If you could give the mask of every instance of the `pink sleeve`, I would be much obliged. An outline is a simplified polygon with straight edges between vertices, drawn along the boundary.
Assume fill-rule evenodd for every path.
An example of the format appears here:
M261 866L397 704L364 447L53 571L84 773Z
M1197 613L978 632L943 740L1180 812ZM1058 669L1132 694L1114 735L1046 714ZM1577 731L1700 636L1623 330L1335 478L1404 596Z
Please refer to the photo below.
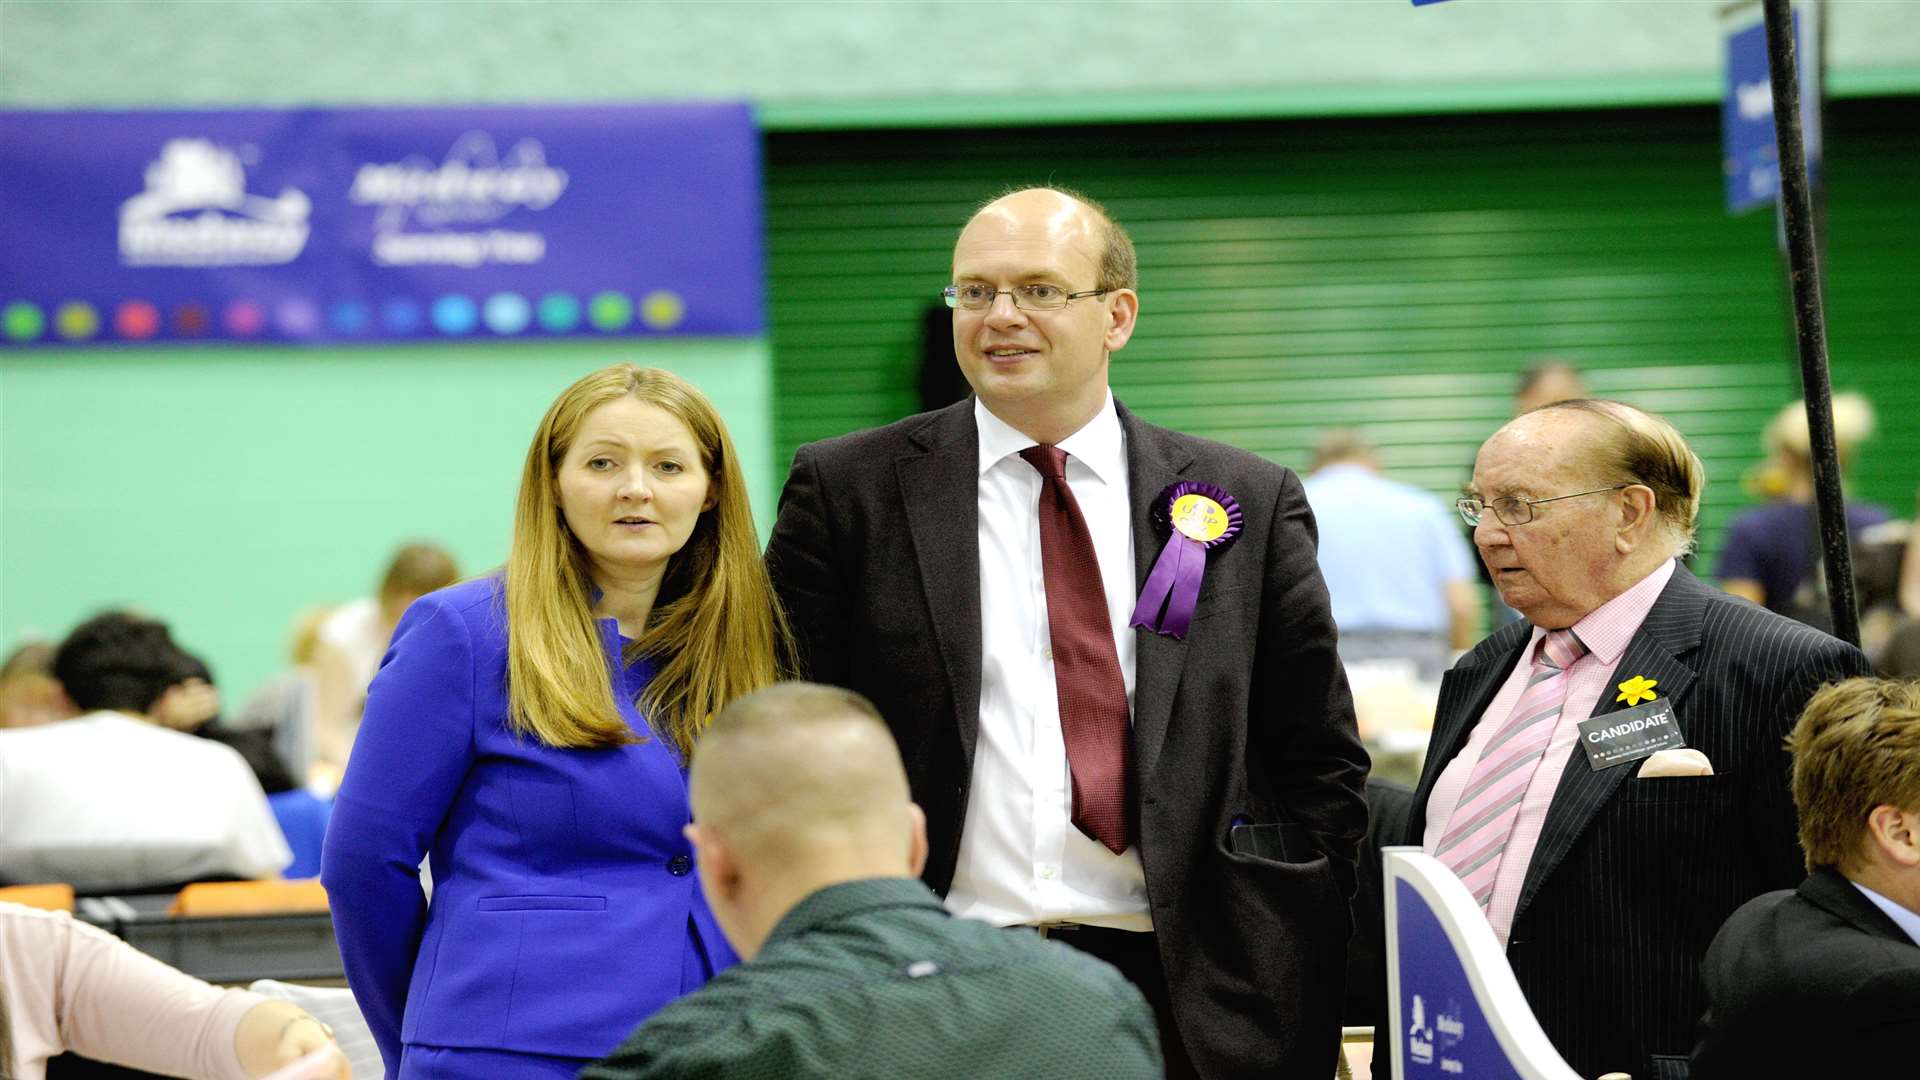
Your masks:
M45 929L57 966L55 1011L61 1037L68 1048L87 1057L146 1070L223 1080L246 1080L235 1050L235 1032L242 1016L265 998L239 989L222 990L172 968L100 930L59 913Z

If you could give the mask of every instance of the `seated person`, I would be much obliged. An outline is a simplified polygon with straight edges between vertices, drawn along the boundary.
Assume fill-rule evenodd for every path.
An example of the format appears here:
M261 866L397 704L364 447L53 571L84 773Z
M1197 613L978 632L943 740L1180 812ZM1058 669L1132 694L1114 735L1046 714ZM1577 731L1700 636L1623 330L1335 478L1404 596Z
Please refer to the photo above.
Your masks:
M1793 792L1810 875L1796 890L1767 893L1737 909L1714 939L1702 967L1708 1006L1690 1068L1693 1080L1740 1077L1911 1075L1920 1036L1920 683L1855 678L1824 688L1812 697L1792 734Z
M694 750L690 795L696 823L688 827L703 888L727 938L747 961L656 1013L608 1057L584 1070L581 1080L714 1076L815 1077L1032 1077L1128 1080L1162 1075L1154 1018L1143 998L1118 972L1090 955L1043 939L1030 928L1002 928L954 917L916 877L926 856L925 818L910 798L898 750L871 702L849 690L786 682L740 698L723 710Z
M123 613L109 613L84 622L60 645L53 670L82 714L76 718L0 733L0 879L16 882L62 881L85 893L150 889L209 877L273 878L292 858L258 783L239 754L225 746L165 728L155 718L174 709L181 695L179 654L164 625Z
M0 1076L16 1080L44 1080L48 1058L70 1050L96 1060L174 1075L230 1080L260 1077L332 1044L331 1031L296 1005L236 989L221 990L180 972L96 928L73 920L69 915L0 902ZM347 1079L346 1058L335 1050L332 1076Z
M174 691L163 697L165 712L155 718L165 726L226 745L241 755L266 793L272 796L298 787L291 770L281 759L273 730L256 728L236 728L223 723L220 716L221 699L210 670L200 658L182 650L177 650L179 680Z
M44 641L30 641L17 648L0 666L0 728L26 727L72 717L76 711L50 669L56 646Z

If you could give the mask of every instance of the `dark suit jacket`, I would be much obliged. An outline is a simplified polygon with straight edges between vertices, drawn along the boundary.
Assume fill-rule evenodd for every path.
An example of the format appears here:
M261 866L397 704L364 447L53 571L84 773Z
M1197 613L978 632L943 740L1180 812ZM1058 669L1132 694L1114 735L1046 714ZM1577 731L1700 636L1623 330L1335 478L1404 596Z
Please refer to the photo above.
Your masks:
M1167 485L1184 479L1211 483L1228 491L1245 510L1242 534L1210 558L1192 627L1184 641L1138 629L1133 731L1135 806L1152 916L1180 1030L1204 1075L1323 1076L1334 1067L1354 854L1367 820L1360 789L1366 769L1315 552L1314 525L1299 482L1290 471L1240 450L1148 425L1120 408L1129 464L1137 581L1143 582L1165 539L1150 525L1150 507ZM971 401L800 449L783 494L767 560L812 678L857 689L875 701L900 743L915 798L928 813L930 850L925 877L942 894L952 882L972 771L982 667L979 585L977 432ZM1228 830L1237 819L1289 827L1292 862L1228 852Z
M1920 1046L1920 946L1835 869L1815 870L1795 891L1770 893L1741 906L1714 939L1702 969L1709 1005L1693 1057L1692 1080L1770 1076L1911 1076Z
M1577 746L1567 760L1523 884L1506 956L1546 1034L1575 1070L1588 1077L1616 1070L1647 1078L1683 1076L1695 1024L1705 1005L1698 967L1714 934L1738 905L1767 890L1794 886L1804 874L1783 742L1808 698L1821 684L1869 672L1865 657L1849 644L1707 586L1679 566L1609 677L1609 686L1639 674L1658 682L1657 693L1672 702L1688 745L1706 754L1714 775L1635 780L1638 762L1594 772ZM1461 659L1443 679L1432 738L1409 818L1409 842L1422 842L1432 788L1514 667L1533 628L1524 621L1502 628ZM1604 692L1593 716L1627 707Z

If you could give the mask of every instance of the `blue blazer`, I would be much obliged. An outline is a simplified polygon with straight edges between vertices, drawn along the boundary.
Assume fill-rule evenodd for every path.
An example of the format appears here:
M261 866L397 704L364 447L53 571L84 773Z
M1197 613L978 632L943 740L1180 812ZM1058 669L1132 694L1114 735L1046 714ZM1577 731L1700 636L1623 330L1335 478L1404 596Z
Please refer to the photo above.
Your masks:
M625 666L615 621L599 622L603 646L619 674L615 695L624 719L647 741L614 749L555 749L507 729L505 587L498 576L452 586L422 598L407 610L370 692L327 835L321 868L348 980L393 1076L405 1043L582 1057L602 1056L661 1005L695 988L736 959L704 902L682 827L690 820L685 771L671 747L652 732L631 704L652 673L645 661ZM430 855L432 903L423 895L416 868Z

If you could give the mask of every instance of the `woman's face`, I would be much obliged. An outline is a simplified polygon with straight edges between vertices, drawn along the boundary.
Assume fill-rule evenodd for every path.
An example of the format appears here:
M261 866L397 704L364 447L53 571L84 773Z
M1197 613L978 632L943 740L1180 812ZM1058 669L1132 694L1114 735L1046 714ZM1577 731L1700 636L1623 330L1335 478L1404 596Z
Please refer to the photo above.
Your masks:
M597 577L662 572L669 558L684 546L703 511L715 504L712 487L695 439L684 423L662 408L625 395L589 411L557 471L556 482L563 519L587 553Z

